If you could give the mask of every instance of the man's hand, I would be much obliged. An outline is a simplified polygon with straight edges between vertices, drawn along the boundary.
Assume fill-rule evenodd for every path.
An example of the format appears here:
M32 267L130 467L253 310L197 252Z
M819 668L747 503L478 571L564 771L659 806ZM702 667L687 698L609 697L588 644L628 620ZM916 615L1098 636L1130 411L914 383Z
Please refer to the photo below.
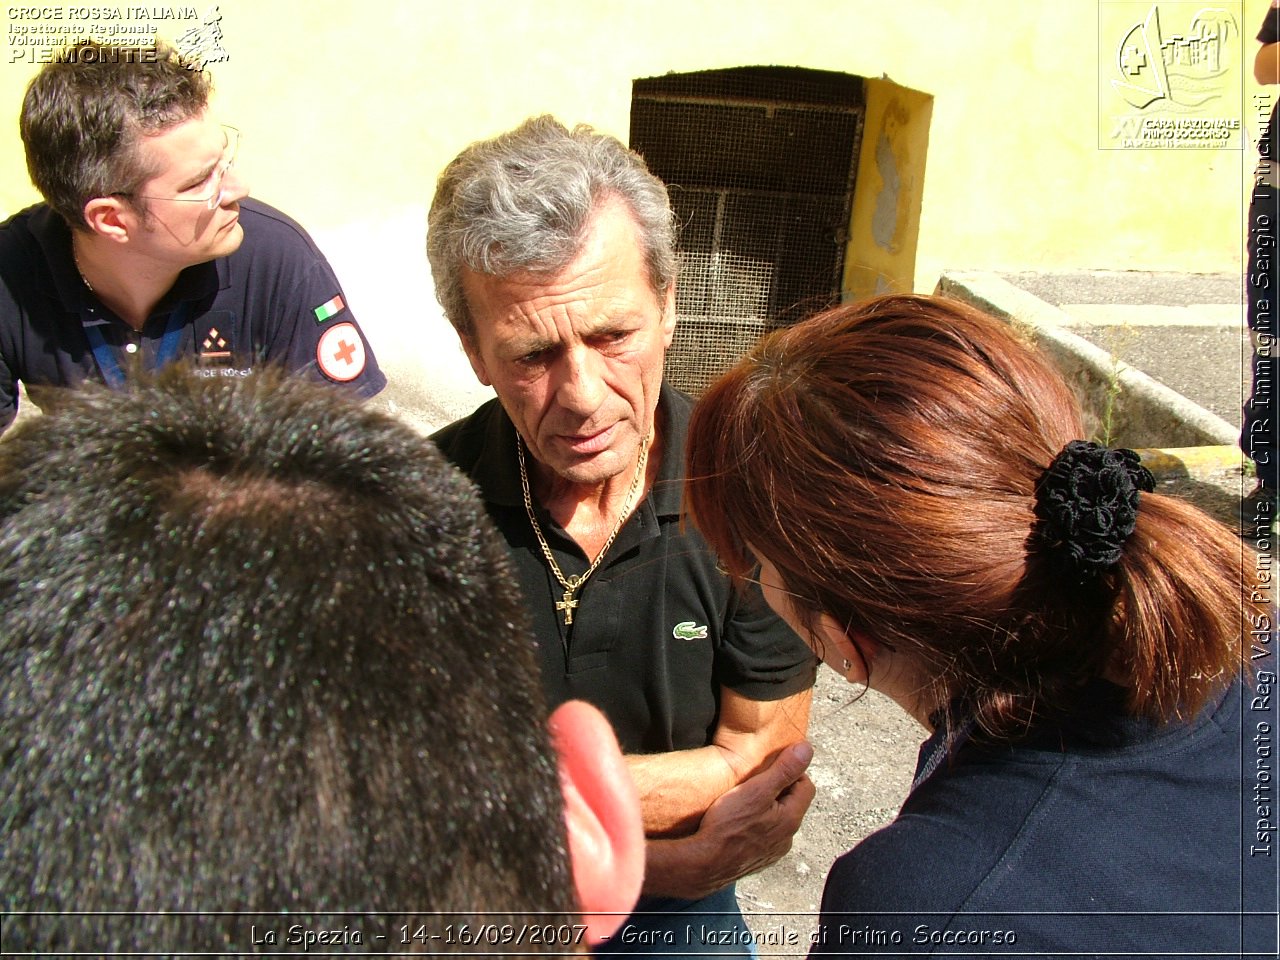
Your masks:
M658 754L630 755L626 759L641 798L646 834L652 838L677 838L693 836L708 808L726 792L767 768L781 751L806 737L811 689L774 701L754 701L726 688L721 689L720 717L709 746Z
M648 841L645 894L700 899L738 879L773 864L785 854L816 792L805 772L814 752L807 742L799 742L782 750L767 766L715 800L706 811L696 832L681 839Z

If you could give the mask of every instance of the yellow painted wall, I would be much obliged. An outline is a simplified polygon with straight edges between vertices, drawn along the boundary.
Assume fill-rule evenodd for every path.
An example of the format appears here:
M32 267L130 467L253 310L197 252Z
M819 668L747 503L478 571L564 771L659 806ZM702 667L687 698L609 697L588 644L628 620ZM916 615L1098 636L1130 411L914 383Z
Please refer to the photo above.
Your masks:
M472 0L467 4L400 0L219 0L226 61L213 67L221 115L246 131L243 161L257 195L287 210L315 232L346 235L367 249L412 234L440 168L462 145L546 110L626 137L631 79L668 72L757 64L795 65L891 79L934 97L916 270L916 289L931 290L941 268L1094 268L1217 271L1240 268L1243 184L1252 151L1106 151L1098 149L1098 0L673 0L623 5L577 0ZM15 129L23 87L36 67L6 43L0 84L0 211L11 212L33 199ZM1242 104L1257 90L1250 71L1257 29L1268 0L1245 0L1240 21L1245 64L1239 72ZM194 23L170 20L161 31L172 39ZM18 19L5 17L6 41ZM1252 136L1258 119L1245 112Z

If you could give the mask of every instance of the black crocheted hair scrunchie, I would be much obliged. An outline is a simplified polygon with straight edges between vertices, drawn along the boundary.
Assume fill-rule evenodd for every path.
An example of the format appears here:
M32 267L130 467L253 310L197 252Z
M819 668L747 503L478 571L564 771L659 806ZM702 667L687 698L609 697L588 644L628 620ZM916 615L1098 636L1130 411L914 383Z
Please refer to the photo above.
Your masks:
M1153 492L1155 485L1152 473L1140 464L1140 457L1132 450L1108 448L1092 442L1078 440L1069 442L1037 482L1035 493L1035 513L1038 520L1038 540L1058 562L1084 579L1092 578L1113 566L1120 560L1123 544L1136 527L1139 491Z

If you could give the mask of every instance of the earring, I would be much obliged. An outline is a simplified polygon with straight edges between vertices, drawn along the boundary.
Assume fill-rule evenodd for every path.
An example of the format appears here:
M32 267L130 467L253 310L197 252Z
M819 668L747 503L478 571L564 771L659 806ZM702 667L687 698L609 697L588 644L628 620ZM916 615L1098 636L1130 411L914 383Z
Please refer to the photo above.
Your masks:
M843 659L842 664L842 672L847 675L852 666L851 661L847 659Z

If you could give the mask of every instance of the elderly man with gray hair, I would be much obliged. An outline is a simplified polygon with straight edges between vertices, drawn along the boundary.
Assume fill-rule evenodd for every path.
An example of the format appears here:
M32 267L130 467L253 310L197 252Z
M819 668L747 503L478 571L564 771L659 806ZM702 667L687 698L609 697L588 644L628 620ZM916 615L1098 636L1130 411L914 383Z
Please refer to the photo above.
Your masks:
M782 857L814 794L805 770L813 751L804 741L815 662L807 648L759 599L734 593L702 538L680 524L685 438L690 400L663 381L663 361L675 327L675 231L666 188L623 143L582 126L569 130L550 117L539 117L510 132L468 147L442 172L429 217L428 251L438 296L480 382L493 387L498 397L434 436L441 450L475 481L510 549L535 629L543 687L551 707L575 697L596 704L613 723L639 789L648 837L645 891L636 912L604 951L676 954L743 951L752 939L736 903L734 881Z

